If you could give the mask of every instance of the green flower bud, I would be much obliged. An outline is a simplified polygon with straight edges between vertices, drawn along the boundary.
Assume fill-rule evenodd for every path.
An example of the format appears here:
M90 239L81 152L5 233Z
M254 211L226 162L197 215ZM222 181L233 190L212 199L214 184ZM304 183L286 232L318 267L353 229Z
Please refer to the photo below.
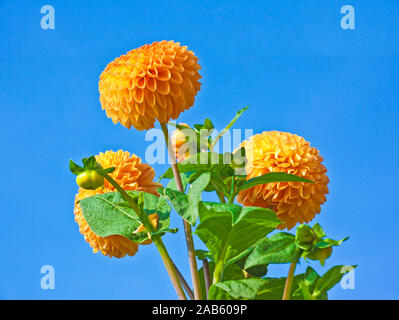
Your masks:
M79 174L78 175L76 179L77 184L84 189L90 190L94 190L104 185L104 180L103 176L96 171L94 170L88 170L84 171Z
M316 238L314 233L311 227L307 225L300 225L297 229L296 238L297 242L301 243L302 244L308 244L312 243L315 239Z
M332 247L328 247L328 248L321 249L317 248L311 253L305 256L308 258L315 261L316 260L320 261L321 265L324 266L325 262L325 260L329 258L331 256L332 252Z

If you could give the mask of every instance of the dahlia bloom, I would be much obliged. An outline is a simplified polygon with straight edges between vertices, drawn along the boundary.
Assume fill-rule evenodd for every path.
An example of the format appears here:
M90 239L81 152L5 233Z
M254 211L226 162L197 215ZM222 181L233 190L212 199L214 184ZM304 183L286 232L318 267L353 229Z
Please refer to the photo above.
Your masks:
M177 161L182 161L189 157L189 148L185 147L184 150L182 147L187 143L186 139L186 135L181 130L177 129L175 130L174 130L171 137L172 145L173 150L174 150ZM189 127L188 125L184 123L180 123L180 125L187 126L188 129Z
M271 172L283 172L296 175L314 181L314 183L282 182L259 185L247 190L241 191L238 196L237 201L246 206L252 206L272 208L283 223L278 226L279 229L291 229L297 224L311 221L321 210L321 206L326 200L326 195L329 191L327 186L329 181L326 167L322 164L323 158L319 155L319 151L303 138L295 134L273 131L253 135L249 140L242 143L246 150L248 158L246 169L247 173L247 180Z
M125 151L120 150L116 152L107 151L96 156L96 160L101 164L103 168L113 167L117 168L110 175L115 181L119 183L124 190L137 191L143 191L157 195L156 189L162 185L153 181L155 173L152 167L147 164L142 163L140 157ZM75 221L78 223L80 232L84 235L85 240L92 246L94 254L100 251L103 255L120 258L126 255L132 256L135 255L138 249L138 244L120 235L112 235L104 238L96 235L90 228L83 214L80 206L77 202L84 198L103 193L114 192L115 188L105 179L104 187L93 190L87 190L80 188L75 200L75 209L74 207ZM157 217L149 217L151 221L158 218ZM140 227L138 231L144 231Z
M188 51L186 47L172 41L165 40L135 49L109 63L101 75L99 83L100 101L107 114L115 123L119 122L129 129L132 125L139 130L147 130L154 127L156 119L161 123L166 123L171 119L177 119L180 113L193 106L196 94L200 89L200 79L198 59L192 51Z

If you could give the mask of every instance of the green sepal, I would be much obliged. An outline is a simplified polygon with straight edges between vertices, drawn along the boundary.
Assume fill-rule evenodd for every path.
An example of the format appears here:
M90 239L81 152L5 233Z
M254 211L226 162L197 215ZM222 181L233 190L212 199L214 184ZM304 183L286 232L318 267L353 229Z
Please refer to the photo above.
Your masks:
M98 169L97 163L95 157L96 156L90 156L90 157L82 159L83 164L83 168L87 170L94 170Z
M110 168L102 169L97 169L97 171L103 174L108 174L114 172L116 168L114 167L108 167Z
M206 120L205 118L204 124L204 128L211 131L213 128L214 130L214 126L212 122L208 117Z
M69 162L69 168L71 172L75 175L77 175L86 170L84 170L84 169L75 163L71 160Z
M315 234L311 227L305 224L303 224L297 227L296 235L296 239L297 243L303 246L307 247L306 245L310 244L310 247L315 239Z
M320 239L325 237L326 235L326 234L319 223L316 223L312 228L312 229L318 238L320 238Z

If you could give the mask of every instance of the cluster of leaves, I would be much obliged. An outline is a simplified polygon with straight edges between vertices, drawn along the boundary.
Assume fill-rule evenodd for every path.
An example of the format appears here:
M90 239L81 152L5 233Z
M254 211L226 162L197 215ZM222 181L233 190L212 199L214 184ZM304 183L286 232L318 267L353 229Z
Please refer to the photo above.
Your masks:
M323 266L325 260L331 255L332 247L340 245L347 238L337 241L328 238L320 225L316 224L312 227L305 225L298 227L296 235L285 232L279 232L269 236L281 222L271 209L256 207L243 207L234 203L235 198L239 192L261 184L280 182L293 182L312 183L312 181L296 176L280 172L269 173L247 180L245 174L237 173L234 161L225 161L234 159L235 155L231 153L218 154L212 151L214 144L221 136L212 139L210 134L206 138L205 149L203 143L198 145L197 153L178 164L185 192L178 191L172 169L168 169L161 177L170 180L167 186L158 189L159 197L143 192L128 192L129 196L140 206L147 217L156 214L160 219L154 231L137 231L144 224L143 218L119 192L101 194L86 198L79 202L83 213L92 231L102 237L118 234L138 243L142 243L155 236L162 236L168 232L175 233L178 229L169 229L171 207L195 229L195 233L208 250L196 250L197 258L206 261L209 271L201 267L199 271L204 298L215 299L281 299L287 278L274 278L266 277L270 264L295 263L301 259L318 260ZM296 275L293 280L292 299L314 300L327 298L327 291L340 281L343 275L341 266L335 266L321 276L310 265L304 274ZM193 133L198 136L203 128L212 131L214 125L208 118L204 124L194 125ZM203 192L216 192L221 202L210 202L201 200ZM206 293L205 272L209 272L212 281L209 291ZM91 163L90 169L106 175L108 169L97 168ZM240 111L227 127L227 131L245 110ZM71 171L79 175L79 170L72 164Z
M94 170L95 171L103 174L112 173L115 169L115 167L111 167L109 168L103 169L101 165L96 161L95 156L90 156L90 157L82 159L83 166L80 166L75 163L71 160L70 159L69 166L70 170L73 174L78 175L86 171Z

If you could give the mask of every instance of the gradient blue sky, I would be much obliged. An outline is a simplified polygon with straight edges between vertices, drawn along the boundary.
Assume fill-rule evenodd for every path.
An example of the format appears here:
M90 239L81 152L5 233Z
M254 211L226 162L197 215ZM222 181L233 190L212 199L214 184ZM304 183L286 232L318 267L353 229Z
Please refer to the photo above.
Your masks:
M110 149L125 149L143 157L148 143L144 139L145 133L127 129L107 119L99 104L98 78L107 63L129 50L157 40L172 39L189 46L200 59L203 86L193 108L182 115L181 120L192 124L211 116L217 128L222 128L238 108L251 104L251 108L237 124L235 128L253 128L255 133L270 130L289 131L303 136L322 152L331 182L328 199L316 221L322 224L331 236L339 239L348 235L352 238L336 250L324 269L313 263L319 271L337 264L358 264L355 290L343 290L338 286L331 291L331 299L398 299L399 283L397 237L399 217L396 202L398 198L399 112L399 4L396 0L374 1L232 1L7 1L0 1L0 54L1 150L0 165L2 169L0 240L2 244L0 263L0 299L172 299L176 296L153 246L142 247L136 257L117 260L94 254L79 232L73 216L73 202L77 188L67 167L68 161ZM165 241L173 257L188 275L182 229L177 235L168 235ZM352 4L356 11L356 30L340 29L340 7L346 4ZM41 290L40 267L49 264L55 266L56 290ZM56 13L56 30L42 30L40 8L46 4L54 5ZM289 266L283 265L270 269L271 276L282 275ZM181 227L181 221L174 216L172 226ZM157 176L165 170L167 166L157 165Z

